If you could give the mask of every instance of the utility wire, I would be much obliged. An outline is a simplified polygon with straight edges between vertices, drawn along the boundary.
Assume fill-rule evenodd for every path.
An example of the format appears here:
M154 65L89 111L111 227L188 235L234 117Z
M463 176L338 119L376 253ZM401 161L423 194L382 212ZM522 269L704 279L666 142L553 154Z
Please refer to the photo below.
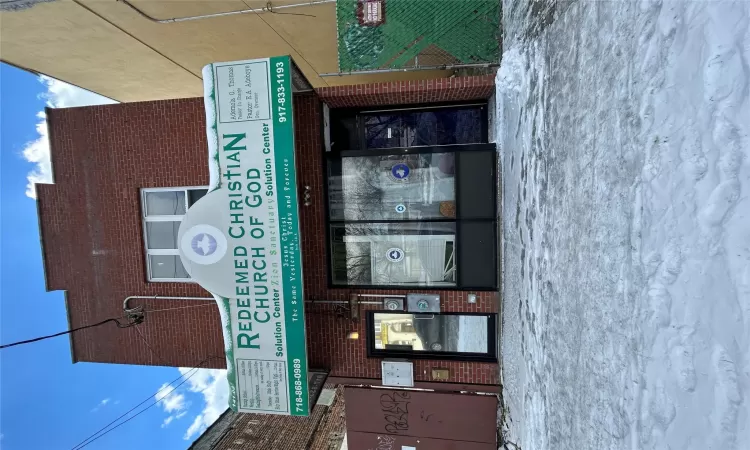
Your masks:
M314 67L302 54L296 47L285 38L270 24L262 17L262 15L256 12L256 16L260 19L281 39L293 50L299 55L301 59L305 61L316 73L318 73ZM248 4L246 0L241 0L247 7L255 12L254 8ZM322 82L323 81L328 87L329 85L325 79L321 78Z
M3 345L0 345L0 349L3 349L15 346L36 342L72 333L82 330L100 326L107 323L112 322L116 323L119 328L128 328L142 322L142 316L139 318L133 318L129 317L129 322L126 324L121 323L119 319L115 318L110 318L94 324L86 325L55 334L49 335Z
M133 327L144 343L152 354L154 356L163 363L166 364L166 360L157 353L151 346L145 337L141 332L138 326L134 327Z
M128 323L123 323L117 318L110 318L94 324L90 324L50 335L43 336L32 339L16 342L8 344L0 345L0 349L2 349L32 343L72 333L83 330L100 326L110 322L113 322L117 324L118 328L128 328L143 322L143 318L142 313L139 317L137 308L129 311L136 311L136 315L128 315ZM210 306L213 303L206 303L202 304L179 307L151 310L142 310L142 312L154 313L175 310L186 309L190 308Z
M103 427L78 444L73 447L72 450L80 450L112 431L116 429L138 416L169 396L173 392L197 373L197 370L202 367L209 359L219 358L214 356L209 356L202 361L188 372L190 375L178 384L160 399L154 401L148 406L126 420L109 429L104 431L116 422L126 416L133 411L167 388L165 387L160 389L155 393L147 397L141 402ZM182 374L168 384L173 384L188 374Z

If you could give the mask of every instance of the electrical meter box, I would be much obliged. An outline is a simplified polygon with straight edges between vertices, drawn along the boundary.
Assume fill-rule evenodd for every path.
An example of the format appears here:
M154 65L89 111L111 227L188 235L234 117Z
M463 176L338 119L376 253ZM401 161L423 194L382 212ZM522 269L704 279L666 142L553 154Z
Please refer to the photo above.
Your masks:
M440 313L440 296L435 294L407 294L407 311L414 313Z

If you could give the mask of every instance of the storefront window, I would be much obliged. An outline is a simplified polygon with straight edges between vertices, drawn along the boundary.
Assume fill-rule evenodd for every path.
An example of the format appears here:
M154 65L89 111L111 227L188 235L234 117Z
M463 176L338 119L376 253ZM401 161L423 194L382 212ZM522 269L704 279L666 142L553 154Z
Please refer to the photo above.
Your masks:
M454 223L433 223L410 222L408 223L364 223L331 225L334 284L394 286L456 286L455 229Z
M496 356L495 333L495 314L418 314L403 312L375 312L368 313L368 345L370 356L420 358L493 360Z
M373 149L444 145L469 144L482 142L484 124L481 109L476 107L466 107L462 108L439 108L422 111L418 110L410 110L368 114L364 116L365 140L365 148Z
M355 157L343 158L329 163L329 200L331 220L416 220L455 217L455 157L453 153L421 153L423 154Z
M496 220L496 146L487 142L486 104L412 107L400 109L358 112L350 109L330 110L330 150L326 152L326 185L329 280L330 286L349 286L402 289L413 288L493 290L497 287Z

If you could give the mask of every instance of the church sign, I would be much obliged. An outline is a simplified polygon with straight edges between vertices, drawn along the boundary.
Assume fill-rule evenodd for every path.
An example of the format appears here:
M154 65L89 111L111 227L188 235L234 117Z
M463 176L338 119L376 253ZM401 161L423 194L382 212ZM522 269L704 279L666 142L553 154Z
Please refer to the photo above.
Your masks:
M213 294L219 306L224 334L230 392L229 407L238 412L280 414L306 416L309 412L309 403L295 158L294 149L291 58L284 56L262 59L210 64L203 69L211 181L208 194L193 205L183 220L178 233L181 260L192 279Z

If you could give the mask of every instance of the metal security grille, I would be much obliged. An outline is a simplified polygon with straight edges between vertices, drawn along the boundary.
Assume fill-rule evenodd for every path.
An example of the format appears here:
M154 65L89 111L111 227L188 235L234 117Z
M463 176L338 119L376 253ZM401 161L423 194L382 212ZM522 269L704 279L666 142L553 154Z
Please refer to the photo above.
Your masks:
M337 14L339 71L344 72L391 69L404 69L426 67L455 66L498 63L500 54L500 20L501 12L499 0L337 0Z

